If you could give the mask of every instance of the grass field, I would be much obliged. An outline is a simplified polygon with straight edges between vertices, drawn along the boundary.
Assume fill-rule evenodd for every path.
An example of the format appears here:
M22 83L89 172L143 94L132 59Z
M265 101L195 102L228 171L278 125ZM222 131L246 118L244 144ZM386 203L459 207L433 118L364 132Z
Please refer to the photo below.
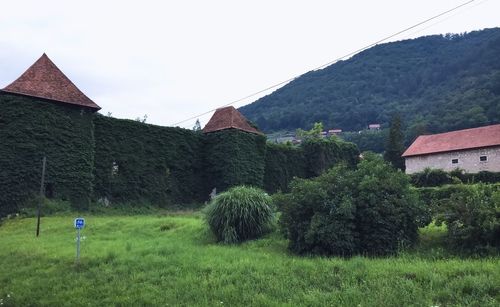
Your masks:
M277 234L272 234L263 239L236 246L222 246L214 243L198 213L185 214L126 216L86 216L87 225L83 232L81 264L75 265L75 231L72 224L74 216L59 216L43 218L40 238L34 238L35 219L15 219L4 222L0 227L0 304L4 306L51 305L96 306L117 305L208 306L330 306L500 306L500 258L461 259L446 252L435 244L442 239L442 231L436 227L423 229L421 246L396 257L372 259L361 257L348 259L292 256L286 252L286 242Z

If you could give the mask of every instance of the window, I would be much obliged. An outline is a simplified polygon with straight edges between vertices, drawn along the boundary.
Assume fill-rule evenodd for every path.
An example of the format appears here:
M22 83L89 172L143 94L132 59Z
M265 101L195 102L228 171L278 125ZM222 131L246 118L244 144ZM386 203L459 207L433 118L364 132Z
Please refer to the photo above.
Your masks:
M458 159L452 159L452 164L458 164Z
M487 160L487 156L480 156L480 161L482 162L486 162Z

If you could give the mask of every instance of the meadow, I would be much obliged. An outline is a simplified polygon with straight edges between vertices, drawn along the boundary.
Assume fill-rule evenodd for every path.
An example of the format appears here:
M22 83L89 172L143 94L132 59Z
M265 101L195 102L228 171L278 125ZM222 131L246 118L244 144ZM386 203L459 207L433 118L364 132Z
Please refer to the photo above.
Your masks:
M16 218L4 221L0 226L0 306L67 306L135 305L193 306L498 306L500 302L500 257L468 258L452 254L441 246L445 229L432 225L420 230L420 245L396 256L380 258L355 257L347 259L336 257L303 257L292 255L287 251L287 243L277 231L260 239L232 246L216 244L199 212L164 212L154 214L130 216L100 215L86 216L86 226L82 232L82 256L79 264L75 263L75 230L73 226L74 213L42 218L41 237L35 238L36 219L32 218Z

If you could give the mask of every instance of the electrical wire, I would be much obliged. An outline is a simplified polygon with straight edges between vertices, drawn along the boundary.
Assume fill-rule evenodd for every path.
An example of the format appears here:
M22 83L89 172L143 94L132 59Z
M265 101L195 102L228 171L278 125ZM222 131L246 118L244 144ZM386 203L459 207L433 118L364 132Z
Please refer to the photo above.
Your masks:
M459 5L424 20L411 26L397 32L381 39L375 42L358 49L338 58L316 67L311 70L312 71L322 69L335 63L341 60L352 56L358 53L375 46L383 42L399 35L422 25L454 11L471 3L477 0L470 0ZM197 115L176 123L172 126L177 126L183 123L200 117L215 111L220 108L229 106L262 93L290 82L298 78L304 74L296 76L272 85L266 88L226 104Z

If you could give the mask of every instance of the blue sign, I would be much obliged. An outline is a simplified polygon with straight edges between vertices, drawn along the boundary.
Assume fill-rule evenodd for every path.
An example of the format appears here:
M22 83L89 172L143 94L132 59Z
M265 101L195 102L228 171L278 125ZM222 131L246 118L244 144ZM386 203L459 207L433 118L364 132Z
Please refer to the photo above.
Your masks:
M82 229L85 225L85 219L83 218L76 218L74 221L74 227L77 229Z

